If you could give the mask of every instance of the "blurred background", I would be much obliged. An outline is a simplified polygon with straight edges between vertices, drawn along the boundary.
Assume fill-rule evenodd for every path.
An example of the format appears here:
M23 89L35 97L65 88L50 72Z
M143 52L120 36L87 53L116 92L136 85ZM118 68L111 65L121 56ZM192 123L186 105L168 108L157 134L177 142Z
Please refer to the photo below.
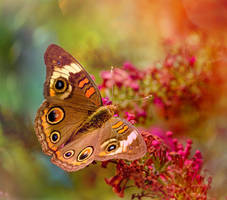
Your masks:
M79 60L89 73L95 76L97 84L101 84L100 71L105 70L110 70L111 66L120 67L124 62L129 61L142 70L164 60L169 53L179 48L198 53L198 62L203 62L211 66L210 76L215 77L212 87L212 95L208 101L212 100L204 118L193 126L187 134L180 136L184 138L191 138L195 144L194 148L202 151L204 157L206 173L212 176L213 181L209 196L219 199L225 199L227 179L227 156L226 152L227 138L227 88L226 75L227 53L226 49L227 17L227 2L223 0L181 0L177 1L165 0L101 0L97 1L87 0L82 1L76 0L38 0L34 1L26 0L0 0L0 153L0 199L93 199L119 199L105 183L104 178L114 173L109 169L102 169L99 163L74 173L67 173L52 164L47 156L43 154L33 129L33 123L36 112L43 99L43 85L45 78L45 68L43 55L48 45L54 43L61 46ZM165 128L169 130L172 126L167 124ZM196 110L193 114L201 112ZM179 134L176 129L174 133ZM130 197L126 195L125 199Z

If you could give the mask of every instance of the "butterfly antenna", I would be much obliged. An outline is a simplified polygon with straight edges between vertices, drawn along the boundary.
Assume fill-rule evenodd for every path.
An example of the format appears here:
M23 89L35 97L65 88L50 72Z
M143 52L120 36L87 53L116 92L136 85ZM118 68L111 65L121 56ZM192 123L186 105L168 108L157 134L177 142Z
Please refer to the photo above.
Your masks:
M149 95L147 96L142 98L128 99L124 101L126 102L139 101L144 100L142 101L146 101L150 99L150 97L151 99L153 95Z
M113 103L114 101L114 85L113 83L112 85L111 94L111 99ZM112 84L113 82L113 72L114 68L115 67L111 66L111 78Z

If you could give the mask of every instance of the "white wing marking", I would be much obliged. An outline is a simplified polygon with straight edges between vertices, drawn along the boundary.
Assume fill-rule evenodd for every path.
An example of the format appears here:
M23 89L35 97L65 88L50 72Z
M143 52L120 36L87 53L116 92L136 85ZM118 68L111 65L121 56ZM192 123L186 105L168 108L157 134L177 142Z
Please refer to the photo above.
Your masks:
M127 147L131 144L132 144L135 139L136 139L138 134L136 130L135 130L131 132L128 136L126 140L120 141L120 146L115 152L108 154L110 155L114 155L120 153L125 152L127 151Z

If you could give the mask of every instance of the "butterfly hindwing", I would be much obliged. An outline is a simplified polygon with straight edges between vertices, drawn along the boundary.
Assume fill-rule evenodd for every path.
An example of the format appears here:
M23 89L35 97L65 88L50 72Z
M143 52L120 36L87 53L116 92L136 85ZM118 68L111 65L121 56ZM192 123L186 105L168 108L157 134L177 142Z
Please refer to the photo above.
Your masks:
M73 137L73 140L72 140L53 154L51 161L58 166L67 171L76 171L83 168L91 163L95 160L102 161L113 159L120 159L133 160L141 158L146 152L146 145L141 135L136 128L126 121L122 119L118 118L111 118L108 122L104 123L102 127L91 132L86 133L81 135L79 134ZM68 153L69 158L66 157Z
M52 162L64 170L69 171L76 171L88 165L94 161L94 157L96 153L97 147L97 140L99 132L99 129L80 135L76 135L72 140L60 149L56 151L51 159Z
M97 145L97 155L96 153L95 159L103 161L105 160L114 159L119 159L134 160L142 157L146 152L146 145L141 134L139 132L134 126L127 121L122 119L113 117L109 121L104 124L102 130L100 130L99 143L99 145Z

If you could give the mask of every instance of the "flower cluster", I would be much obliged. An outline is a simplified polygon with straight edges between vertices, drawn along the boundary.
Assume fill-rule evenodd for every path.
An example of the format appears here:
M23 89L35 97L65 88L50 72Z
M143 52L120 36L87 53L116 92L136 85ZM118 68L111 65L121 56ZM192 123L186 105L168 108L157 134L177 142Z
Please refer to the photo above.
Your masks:
M194 199L199 200L207 200L207 192L210 187L211 182L211 178L205 179L205 177L201 175L201 170L203 162L201 153L197 150L192 157L191 152L192 141L188 140L185 147L176 139L172 138L172 132L166 132L163 139L153 134L158 131L157 130L149 132L141 132L147 145L147 153L145 157L139 160L136 160L131 162L122 160L112 161L107 161L102 163L102 167L107 167L109 163L114 163L116 166L116 173L112 178L105 179L106 183L110 185L118 196L123 197L125 189L129 187L136 187L142 190L141 193L133 194L131 199L141 199L145 197L164 199L181 199L190 200ZM129 183L133 181L133 184Z
M103 71L101 74L103 81L99 87L105 96L113 96L113 102L119 105L120 110L124 117L133 116L137 123L150 125L151 119L161 119L167 123L169 128L177 133L186 133L188 128L195 124L199 124L204 119L208 109L212 109L212 104L219 96L211 89L213 76L212 75L212 66L204 61L205 62L197 62L197 57L190 53L186 53L179 49L176 53L167 55L162 63L158 63L145 69L139 69L127 61L121 68L116 68L111 71ZM198 110L202 112L197 113Z
M194 199L203 200L207 199L207 193L210 187L211 181L211 177L207 177L202 173L203 159L200 151L198 150L192 153L192 140L187 140L185 146L177 139L172 137L172 132L169 131L165 132L157 128L150 128L152 119L161 119L168 124L168 129L187 134L187 130L191 127L195 127L193 123L199 124L205 117L203 111L208 109L217 96L211 88L213 79L212 72L212 66L204 62L198 61L196 56L179 50L174 54L169 54L162 63L158 63L145 69L139 69L127 62L120 68L116 68L110 71L103 71L101 74L103 81L99 87L102 93L106 96L103 100L104 105L109 105L113 102L119 106L119 115L137 126L142 126L141 132L147 145L147 154L143 158L131 162L123 160L106 161L102 163L103 168L108 167L111 163L116 165L116 173L113 177L105 179L106 183L112 187L114 192L123 198L125 189L132 187L140 188L142 192L132 195L132 199L141 199L144 197L163 199L184 199L189 200ZM112 101L107 96L113 96Z

